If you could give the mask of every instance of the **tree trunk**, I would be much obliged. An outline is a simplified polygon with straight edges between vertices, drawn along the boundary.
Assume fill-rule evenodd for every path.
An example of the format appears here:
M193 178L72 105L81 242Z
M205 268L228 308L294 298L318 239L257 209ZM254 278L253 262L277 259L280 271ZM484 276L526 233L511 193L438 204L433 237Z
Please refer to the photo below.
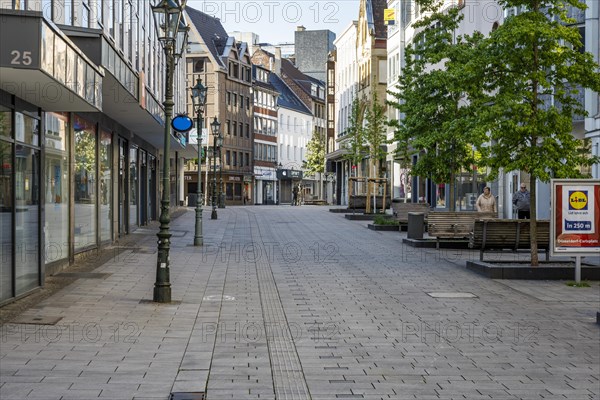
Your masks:
M449 190L447 194L446 195L446 204L449 209L449 211L455 211L455 206L456 202L454 201L455 191L455 184L454 186L455 175L454 171L452 171L450 177Z
M537 221L536 198L536 182L537 180L535 176L531 175L530 184L530 236L531 258L531 266L539 266L538 252L537 233Z

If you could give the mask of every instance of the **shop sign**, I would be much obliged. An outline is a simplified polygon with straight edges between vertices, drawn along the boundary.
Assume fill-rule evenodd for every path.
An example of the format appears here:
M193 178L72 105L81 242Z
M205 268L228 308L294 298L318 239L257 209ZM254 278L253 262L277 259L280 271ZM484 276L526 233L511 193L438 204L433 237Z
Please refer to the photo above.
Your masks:
M189 132L192 128L194 124L192 119L188 116L183 114L179 114L172 119L171 124L172 127L175 131L183 133Z
M238 176L230 176L229 178L229 182L230 181L240 182L241 180L242 179Z
M574 180L552 180L552 217L550 227L551 255L575 256L594 255L600 255L600 180L584 179Z

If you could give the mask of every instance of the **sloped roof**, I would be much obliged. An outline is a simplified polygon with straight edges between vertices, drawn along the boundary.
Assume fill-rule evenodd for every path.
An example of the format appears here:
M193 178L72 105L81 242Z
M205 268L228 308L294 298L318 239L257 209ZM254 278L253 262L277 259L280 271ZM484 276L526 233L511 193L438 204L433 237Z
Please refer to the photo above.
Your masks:
M185 8L191 22L199 33L208 49L216 60L222 67L226 67L221 58L227 43L228 35L218 18L216 18L190 7Z
M267 69L260 66L254 65L252 65L253 86L258 87L260 87L274 92L278 92L278 91L272 84L269 79L269 82L265 82L258 80L256 80L257 70L260 69L266 71L271 76L271 72Z
M294 66L290 60L286 59L281 59L281 65L282 71L285 75L289 77L304 90L306 94L319 101L323 101L323 99L312 95L311 87L313 83L322 87L325 88L326 84L322 81L307 75L303 73Z
M274 88L280 93L277 100L277 105L284 108L291 109L298 112L310 115L312 115L310 111L303 103L285 83L280 77L273 73L269 74L269 81Z
M387 27L384 22L384 11L387 7L387 0L367 0L366 4L367 10L367 20L369 27L369 31L374 33L375 38L387 38Z

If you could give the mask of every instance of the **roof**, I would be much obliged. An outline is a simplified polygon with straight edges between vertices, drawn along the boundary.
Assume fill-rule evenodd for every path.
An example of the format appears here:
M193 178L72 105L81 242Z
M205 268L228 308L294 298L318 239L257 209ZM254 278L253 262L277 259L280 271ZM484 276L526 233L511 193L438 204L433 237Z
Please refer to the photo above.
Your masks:
M295 67L291 61L287 59L281 59L281 68L283 73L290 78L304 90L307 95L314 99L322 102L324 99L318 97L313 95L311 88L312 84L320 85L321 87L325 88L325 82L319 80L303 73Z
M373 32L376 38L387 38L387 27L384 21L384 11L387 7L387 0L367 0L366 4L367 10L366 15L370 33Z
M271 84L280 94L277 99L277 105L284 108L291 109L298 112L310 115L312 115L310 111L304 104L285 83L281 78L274 73L269 74L269 81Z
M256 79L257 71L258 69L266 71L269 75L271 75L271 71L266 68L260 67L262 66L252 65L252 69L253 85L255 87L259 87L269 91L278 92L278 91L272 84L269 79L269 82L264 82Z
M226 65L221 58L227 44L228 35L218 18L216 18L190 7L185 8L190 20L200 35L203 41L214 58L222 67L226 67Z

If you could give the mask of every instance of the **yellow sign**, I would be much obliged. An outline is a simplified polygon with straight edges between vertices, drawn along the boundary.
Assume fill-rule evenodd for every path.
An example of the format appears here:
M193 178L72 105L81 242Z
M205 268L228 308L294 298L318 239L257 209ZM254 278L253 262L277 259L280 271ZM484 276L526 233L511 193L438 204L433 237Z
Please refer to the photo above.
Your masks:
M586 208L588 202L588 198L587 193L585 193L581 191L574 191L570 193L569 198L569 209L581 210Z
M395 23L395 9L384 9L384 21L386 25L394 25Z

